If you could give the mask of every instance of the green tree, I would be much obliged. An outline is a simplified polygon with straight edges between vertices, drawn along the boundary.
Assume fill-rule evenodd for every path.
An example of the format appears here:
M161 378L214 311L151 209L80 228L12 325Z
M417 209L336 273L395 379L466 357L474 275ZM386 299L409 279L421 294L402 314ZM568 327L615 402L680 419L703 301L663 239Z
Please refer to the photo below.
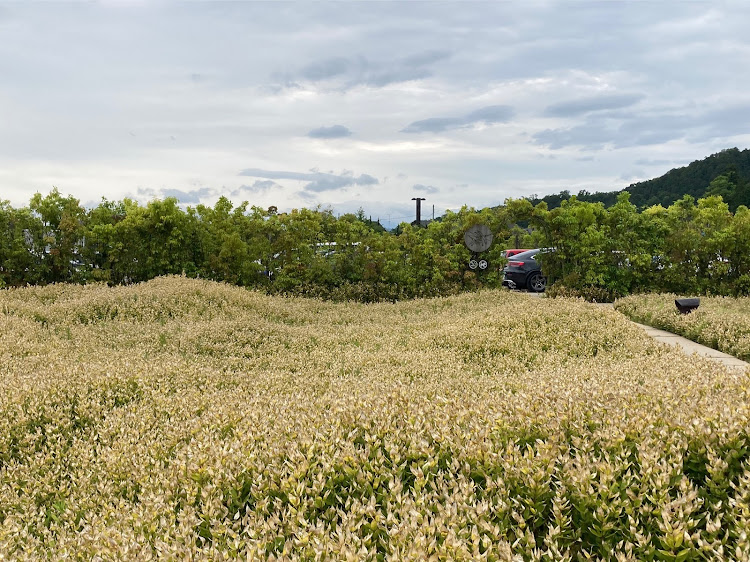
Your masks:
M121 202L125 214L123 218L112 225L109 234L111 242L108 259L110 266L110 281L117 284L144 281L151 278L152 271L147 270L146 263L146 257L150 249L148 241L149 233L147 211L136 201L126 198Z
M561 206L550 211L541 208L536 215L536 220L543 223L543 245L554 249L554 251L542 254L540 259L544 273L551 283L559 279L566 285L575 288L594 286L605 286L607 279L607 269L609 260L607 235L603 227L606 217L606 211L601 203L588 203L579 201L573 196L568 200L562 202Z
M667 241L670 234L669 215L668 210L660 205L654 205L644 210L639 216L640 223L638 233L639 240L644 249L643 257L637 257L633 260L636 287L638 291L657 290L666 291L670 290L669 279L664 270L671 265L670 252L667 246Z
M747 206L741 205L737 210L733 218L730 228L732 244L726 257L729 259L730 268L728 276L732 283L731 289L734 294L743 295L750 295L750 211Z
M44 263L45 249L44 235L45 230L40 218L32 213L28 208L14 209L8 201L0 201L0 287L42 283L46 280L45 272L48 265Z
M212 279L225 281L241 285L251 285L257 281L257 275L260 265L251 258L248 236L250 219L246 215L248 202L244 202L235 208L228 198L221 196L213 208L198 204L195 210L189 209L189 214L193 214L197 244L194 261L201 276Z
M649 274L653 268L653 250L644 234L644 219L631 202L629 192L623 192L618 195L617 202L607 210L604 227L606 240L604 254L605 261L604 286L619 295L624 295L636 290L644 290L650 282Z
M140 233L146 236L145 242L146 252L143 258L146 278L152 278L160 275L185 273L190 276L194 275L197 270L195 262L195 250L196 246L195 233L195 219L194 215L186 213L179 208L177 199L173 197L168 197L163 200L150 201L145 210L145 230Z
M84 240L86 212L80 205L79 201L71 196L63 197L56 187L44 198L40 193L36 193L32 198L29 206L31 211L41 219L44 230L44 239L45 245L43 255L45 282L81 281L85 280L86 276L81 258L82 249L85 244Z
M90 279L97 281L112 282L112 250L116 243L116 224L125 218L126 210L124 202L112 202L103 198L98 206L88 211L87 227L85 235L86 243L82 251L83 260L90 269Z
M729 256L731 255L734 242L731 226L732 218L728 205L723 201L721 196L711 196L698 200L697 211L694 219L700 234L700 244L695 248L697 256L697 274L701 282L698 286L703 292L725 292L729 291L728 281L730 270Z
M715 196L720 196L725 201L729 201L734 197L737 187L737 176L736 171L732 170L713 179L710 184L705 194L706 197Z
M664 247L666 258L663 276L667 290L678 293L684 293L698 290L703 284L698 276L699 266L699 254L697 250L702 243L701 235L695 220L696 210L694 197L686 195L681 199L677 201L667 209L666 222L668 229Z

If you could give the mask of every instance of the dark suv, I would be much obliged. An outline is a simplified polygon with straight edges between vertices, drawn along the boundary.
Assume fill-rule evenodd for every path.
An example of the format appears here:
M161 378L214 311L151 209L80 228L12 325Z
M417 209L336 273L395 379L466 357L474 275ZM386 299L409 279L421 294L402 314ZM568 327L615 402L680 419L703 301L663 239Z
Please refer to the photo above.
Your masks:
M526 288L530 291L537 292L543 292L546 287L547 280L542 274L540 264L535 260L535 256L542 250L538 249L533 249L512 256L503 270L503 285L513 289L522 288Z

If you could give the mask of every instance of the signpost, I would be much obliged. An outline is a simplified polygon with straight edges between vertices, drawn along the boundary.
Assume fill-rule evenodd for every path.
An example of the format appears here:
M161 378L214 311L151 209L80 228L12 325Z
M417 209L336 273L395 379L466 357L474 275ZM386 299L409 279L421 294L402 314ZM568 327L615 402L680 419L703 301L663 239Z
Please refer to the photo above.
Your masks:
M484 271L488 268L488 262L484 259L479 258L478 254L489 249L493 240L493 235L489 227L483 224L479 224L472 227L465 233L464 240L466 246L472 253L472 257L468 264L470 269Z

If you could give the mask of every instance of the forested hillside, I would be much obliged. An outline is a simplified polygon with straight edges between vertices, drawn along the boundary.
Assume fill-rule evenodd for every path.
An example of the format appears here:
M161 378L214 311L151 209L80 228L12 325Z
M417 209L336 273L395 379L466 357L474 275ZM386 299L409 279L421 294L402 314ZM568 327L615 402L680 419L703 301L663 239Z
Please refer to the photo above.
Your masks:
M640 209L656 205L669 206L685 195L689 195L696 199L711 195L721 195L733 213L740 205L750 206L750 149L742 150L731 148L712 155L702 160L692 162L687 166L673 169L660 177L632 184L623 190L630 194L630 201ZM594 192L580 191L577 195L578 200L590 202L601 202L607 207L614 205L620 192ZM543 201L551 208L558 207L563 200L568 200L572 194L568 191L563 191L557 194L548 195L541 198L533 197L529 199L534 205Z
M721 195L733 212L740 205L750 205L750 192L748 188L750 180L750 149L742 150L731 148L712 155L702 160L693 162L688 166L671 170L661 177L646 181L632 184L625 189L631 194L631 202L640 208L660 204L666 207L687 194L697 199L705 195Z

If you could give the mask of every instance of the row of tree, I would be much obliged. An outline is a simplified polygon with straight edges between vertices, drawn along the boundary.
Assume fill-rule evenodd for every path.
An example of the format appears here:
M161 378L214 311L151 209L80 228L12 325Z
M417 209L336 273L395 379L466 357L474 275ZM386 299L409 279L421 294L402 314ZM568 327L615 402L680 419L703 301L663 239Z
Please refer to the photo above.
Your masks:
M556 249L543 255L543 267L550 280L579 291L598 289L613 296L648 290L701 293L747 294L750 289L750 212L742 205L732 214L720 195L695 200L688 195L667 208L657 205L639 212L625 192L612 207L571 198L551 211L544 202L534 205L526 199L509 200L501 207L479 211L465 207L457 212L450 212L423 228L403 223L395 232L386 232L380 225L366 219L363 212L336 217L330 209L302 209L284 213L243 204L235 206L223 196L214 206L181 207L176 199L155 200L143 205L129 199L116 202L104 200L94 209L84 209L77 200L54 189L47 195L35 194L28 207L14 208L7 202L0 202L0 287L61 282L105 282L113 284L141 282L163 274L185 274L278 292L370 301L445 294L502 283L503 249L514 247L546 247ZM487 224L496 236L493 246L481 256L490 263L485 271L469 269L472 253L464 246L464 233L475 224Z
M537 230L535 239L545 246L556 250L543 255L543 269L552 281L584 292L592 288L603 288L611 298L635 292L657 291L661 292L739 295L750 294L750 210L741 205L734 214L720 196L714 195L697 200L687 195L666 208L660 205L651 206L641 212L629 201L629 193L620 194L616 204L606 209L601 203L582 202L573 197L551 211L542 204L533 207L529 201L516 202L523 210L523 214Z
M236 207L224 196L213 206L181 207L174 197L142 204L129 199L117 202L104 200L95 208L86 210L78 200L54 189L47 195L35 194L28 207L14 208L7 202L0 202L0 287L63 282L105 282L115 284L144 281L163 274L181 274L264 288L270 291L322 294L338 291L342 298L353 297L367 300L440 294L478 285L472 274L463 274L471 255L461 242L464 229L480 221L492 223L501 232L498 214L467 209L448 214L425 229L402 224L396 234L387 232L377 223L366 219L363 212L336 217L330 209L302 209L279 214L275 207L264 209L244 203ZM500 265L499 250L493 250L496 265Z

